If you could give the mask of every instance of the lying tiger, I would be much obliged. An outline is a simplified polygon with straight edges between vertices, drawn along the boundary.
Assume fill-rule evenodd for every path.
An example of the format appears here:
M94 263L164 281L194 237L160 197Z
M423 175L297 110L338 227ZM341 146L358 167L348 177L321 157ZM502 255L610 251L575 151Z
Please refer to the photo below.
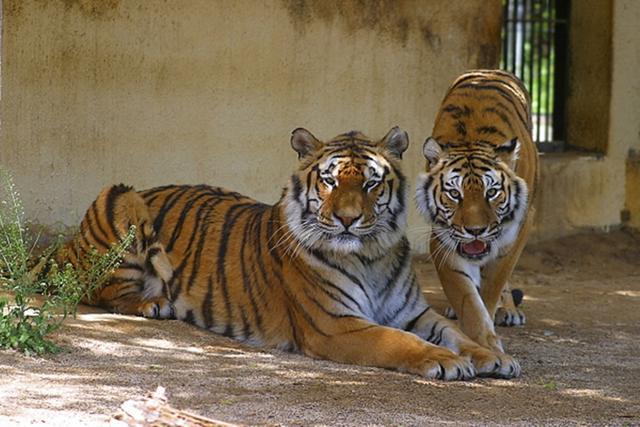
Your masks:
M406 133L394 127L382 140L374 141L357 132L349 132L324 143L304 129L295 129L290 142L300 161L276 205L262 204L240 194L209 186L165 186L139 192L121 185L105 189L87 212L79 233L60 256L80 263L91 246L103 251L125 234L130 224L137 225L136 243L108 284L96 291L89 301L115 312L163 318L174 317L254 345L275 347L333 361L395 369L444 380L468 379L478 375L508 378L519 375L519 365L503 352L484 348L466 337L454 324L431 309L424 298L411 265L410 249L405 233L407 211L405 179L398 164L409 143Z
M524 323L524 315L516 306L523 293L509 290L508 282L527 239L534 217L533 198L538 180L538 153L531 137L530 105L528 93L520 81L511 74L497 70L479 70L464 74L455 81L446 95L436 119L432 135L424 144L424 155L427 160L427 171L419 180L417 187L418 208L432 225L430 249L442 285L463 332L480 344L496 351L503 351L503 346L494 329L494 323L509 325Z

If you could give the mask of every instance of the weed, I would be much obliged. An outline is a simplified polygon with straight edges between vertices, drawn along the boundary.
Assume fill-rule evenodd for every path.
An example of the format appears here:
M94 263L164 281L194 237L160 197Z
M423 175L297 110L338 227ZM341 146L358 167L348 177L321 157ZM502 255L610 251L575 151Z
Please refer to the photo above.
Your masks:
M20 350L27 354L41 354L59 351L59 347L47 337L59 328L68 316L75 316L78 303L106 281L112 271L119 265L125 252L134 239L135 228L130 229L128 234L105 254L99 254L96 250L92 251L86 264L88 268L75 268L70 264L60 266L54 263L53 255L60 246L61 239L56 243L42 252L38 265L50 264L51 268L46 276L41 278L30 269L38 237L30 238L24 220L24 212L19 194L9 173L0 167L0 348L8 348Z

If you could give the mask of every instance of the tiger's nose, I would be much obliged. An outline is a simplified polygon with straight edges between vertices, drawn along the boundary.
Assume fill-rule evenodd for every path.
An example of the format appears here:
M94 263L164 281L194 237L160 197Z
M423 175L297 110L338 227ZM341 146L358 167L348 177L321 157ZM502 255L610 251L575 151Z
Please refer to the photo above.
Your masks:
M361 217L359 216L342 216L336 215L339 221L343 224L345 228L348 228L354 222Z
M465 225L464 229L466 232L474 236L478 236L485 232L487 228L486 226L480 226L466 227Z

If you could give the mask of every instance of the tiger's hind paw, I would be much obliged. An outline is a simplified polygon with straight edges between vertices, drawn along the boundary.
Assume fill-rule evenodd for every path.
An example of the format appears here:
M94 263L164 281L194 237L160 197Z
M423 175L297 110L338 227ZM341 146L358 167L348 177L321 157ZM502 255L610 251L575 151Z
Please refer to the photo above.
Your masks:
M174 308L170 301L164 297L156 297L145 301L140 307L139 311L141 315L148 318L161 319L170 319L175 318Z
M497 308L496 314L494 320L495 325L500 326L505 326L509 327L516 326L523 326L526 322L526 317L524 313L519 309L508 309L503 307Z

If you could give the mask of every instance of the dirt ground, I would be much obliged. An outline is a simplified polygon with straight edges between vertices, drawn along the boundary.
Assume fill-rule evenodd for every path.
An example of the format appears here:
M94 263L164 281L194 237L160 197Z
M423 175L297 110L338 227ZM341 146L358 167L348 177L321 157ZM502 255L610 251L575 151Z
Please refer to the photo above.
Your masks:
M512 283L525 291L524 307L528 324L517 328L499 328L508 352L518 357L523 367L523 376L514 380L476 379L472 381L445 383L380 369L352 367L287 353L252 349L178 321L157 321L101 313L88 308L55 337L68 351L44 358L29 358L10 351L0 352L0 425L105 425L124 400L144 394L160 385L165 386L171 405L220 420L253 425L429 425L435 423L461 425L487 424L506 425L577 424L640 425L640 234L620 231L609 234L589 234L528 246ZM446 304L430 263L423 258L416 261L430 303L440 309Z

